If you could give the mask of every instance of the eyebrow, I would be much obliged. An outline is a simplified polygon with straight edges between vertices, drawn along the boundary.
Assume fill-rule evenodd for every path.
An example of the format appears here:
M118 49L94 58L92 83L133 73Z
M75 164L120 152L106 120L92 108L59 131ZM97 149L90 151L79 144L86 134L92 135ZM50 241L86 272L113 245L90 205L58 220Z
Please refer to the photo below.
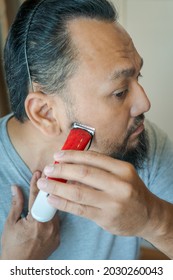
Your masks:
M128 78L134 76L135 72L136 74L136 70L133 66L132 68L123 69L119 70L116 70L113 74L111 78L111 80L115 80L120 78L123 77ZM143 59L141 57L140 65L140 69L141 69L144 63Z

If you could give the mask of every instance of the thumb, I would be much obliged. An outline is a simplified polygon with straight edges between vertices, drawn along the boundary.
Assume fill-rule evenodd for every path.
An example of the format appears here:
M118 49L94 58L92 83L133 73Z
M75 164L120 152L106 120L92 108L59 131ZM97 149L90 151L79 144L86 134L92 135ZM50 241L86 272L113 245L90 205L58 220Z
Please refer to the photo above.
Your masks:
M30 188L29 203L28 207L29 211L29 213L34 202L39 191L38 187L37 186L37 182L38 180L41 176L41 172L39 171L35 171L33 174L30 184Z
M24 202L24 198L22 192L20 188L14 185L15 186L11 186L12 198L11 208L8 216L8 220L12 223L16 223L21 217L22 209L23 211Z

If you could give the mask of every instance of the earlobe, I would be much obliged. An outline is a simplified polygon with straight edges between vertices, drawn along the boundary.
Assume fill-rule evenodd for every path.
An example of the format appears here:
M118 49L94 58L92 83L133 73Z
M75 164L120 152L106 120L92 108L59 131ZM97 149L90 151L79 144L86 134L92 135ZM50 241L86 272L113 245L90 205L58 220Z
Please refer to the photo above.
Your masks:
M58 121L54 116L53 109L50 102L49 101L49 96L39 91L33 93L29 93L25 101L25 109L28 117L34 126L41 131L44 135L51 136L55 135L60 133L60 129Z

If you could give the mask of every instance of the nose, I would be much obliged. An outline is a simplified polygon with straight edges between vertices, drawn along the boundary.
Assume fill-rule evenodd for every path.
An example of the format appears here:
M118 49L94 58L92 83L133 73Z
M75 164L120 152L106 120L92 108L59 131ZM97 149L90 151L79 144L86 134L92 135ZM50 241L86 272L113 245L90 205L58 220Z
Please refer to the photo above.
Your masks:
M132 104L131 108L130 113L132 117L135 117L144 113L150 110L151 104L143 88L140 84L137 83L133 88L133 94Z

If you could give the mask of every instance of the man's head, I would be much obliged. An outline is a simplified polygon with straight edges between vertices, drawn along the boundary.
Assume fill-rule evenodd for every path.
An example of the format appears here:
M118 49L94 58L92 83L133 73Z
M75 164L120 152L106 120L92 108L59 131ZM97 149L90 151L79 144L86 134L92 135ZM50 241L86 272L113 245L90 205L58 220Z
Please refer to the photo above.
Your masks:
M116 20L116 12L106 0L58 0L26 0L20 8L9 33L5 49L5 62L6 78L10 94L12 110L18 120L24 121L27 116L25 112L24 102L29 90L30 85L29 74L33 83L39 84L42 91L47 94L60 94L66 86L68 80L73 74L78 63L76 58L78 50L73 44L67 23L76 18L92 18L109 22Z
M33 124L45 134L59 136L64 139L72 123L77 121L96 128L96 135L91 149L126 160L133 159L137 147L141 147L139 154L146 151L144 144L140 145L142 137L144 112L149 110L150 104L144 91L138 82L142 65L142 60L135 48L131 39L124 29L117 22L117 13L106 0L64 0L58 1L46 0L44 1L26 1L19 12L16 21L13 26L6 46L5 57L7 80L11 96L12 109L19 120L24 121L26 117L24 107L27 115ZM29 81L28 72L30 73L34 91L30 88L29 94Z

